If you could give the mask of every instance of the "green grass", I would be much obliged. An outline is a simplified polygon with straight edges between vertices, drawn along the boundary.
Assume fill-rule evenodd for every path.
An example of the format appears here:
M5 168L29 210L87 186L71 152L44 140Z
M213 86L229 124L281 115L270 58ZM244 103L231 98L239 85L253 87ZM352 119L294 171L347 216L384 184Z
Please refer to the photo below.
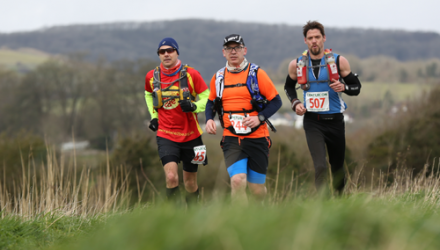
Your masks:
M82 218L81 217L65 216L53 213L51 214L41 215L31 220L24 220L24 218L10 216L0 219L0 249L44 249L58 241L69 242L69 240L89 232L102 222L102 218L98 217Z
M348 198L331 198L323 199L317 198L299 199L274 205L253 204L247 207L233 206L223 203L212 203L186 210L164 205L160 205L143 209L138 209L131 213L118 216L107 221L105 228L101 228L86 236L81 236L78 240L61 243L51 249L103 249L107 250L120 249L300 249L305 250L323 249L399 249L440 249L440 216L436 213L437 206L429 208L423 205L423 200L414 196L395 197L391 199L376 199L367 194L359 194Z
M188 209L174 207L167 204L157 204L144 208L137 208L133 212L120 215L87 218L52 215L41 216L30 221L22 221L16 218L8 217L0 220L0 249L103 249L107 250L120 249L302 249L306 250L310 249L392 249L440 249L440 216L437 212L439 204L427 203L422 196L412 195L404 195L399 197L375 198L369 194L358 194L350 197L334 198L323 198L315 197L301 198L273 205L252 204L248 206L233 206L227 203L211 202Z
M29 68L32 68L46 61L51 55L46 54L43 52L32 49L28 49L12 50L5 48L0 48L0 64L9 68L16 68L20 64L25 66Z

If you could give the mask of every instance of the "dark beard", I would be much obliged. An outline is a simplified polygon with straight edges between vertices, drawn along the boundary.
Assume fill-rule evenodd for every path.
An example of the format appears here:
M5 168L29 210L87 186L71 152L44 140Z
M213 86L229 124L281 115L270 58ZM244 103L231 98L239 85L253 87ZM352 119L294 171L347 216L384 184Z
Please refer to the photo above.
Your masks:
M321 49L318 47L318 49L316 53L312 50L314 49L310 49L310 53L311 53L316 56L320 54Z

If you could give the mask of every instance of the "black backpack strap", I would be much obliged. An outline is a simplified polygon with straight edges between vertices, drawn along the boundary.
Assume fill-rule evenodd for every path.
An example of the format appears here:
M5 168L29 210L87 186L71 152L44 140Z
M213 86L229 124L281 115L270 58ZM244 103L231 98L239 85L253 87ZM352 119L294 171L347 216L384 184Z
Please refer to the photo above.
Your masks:
M160 79L160 67L156 67L153 74L153 89L159 89L161 88Z
M187 70L188 65L184 65L181 70L180 73L180 79L179 83L180 91L180 100L184 100L189 99L193 101L195 100L195 96L191 95L188 85Z
M234 85L227 85L223 87L225 88L229 88L238 87L247 86L247 84L245 83L238 83Z

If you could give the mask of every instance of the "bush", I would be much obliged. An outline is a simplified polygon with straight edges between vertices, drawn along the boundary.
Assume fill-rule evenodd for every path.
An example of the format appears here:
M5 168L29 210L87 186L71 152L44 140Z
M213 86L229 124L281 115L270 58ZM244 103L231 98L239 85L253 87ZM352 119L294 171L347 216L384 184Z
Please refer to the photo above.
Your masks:
M129 185L132 190L137 190L138 186L137 182L139 179L139 186L142 187L148 184L148 188L152 188L151 184L155 186L164 186L163 168L156 147L155 138L145 135L135 135L127 137L121 138L116 144L110 158L111 166L116 167L123 166L130 174ZM147 177L151 182L149 185L147 182ZM147 199L150 193L146 193L146 197Z
M4 178L5 181L8 186L18 182L18 178L22 173L22 169L27 170L31 163L33 163L37 166L41 163L45 163L46 161L47 149L43 138L29 132L23 131L15 134L11 134L4 132L0 134L0 159L2 159L1 163L3 168Z
M120 139L117 143L112 153L111 158L112 165L121 165L138 170L145 167L157 164L159 159L158 155L157 150L152 144L152 138L148 136L142 135L144 136L139 136L125 137Z
M416 173L424 169L425 164L431 165L428 161L429 158L436 158L440 157L440 146L438 142L440 141L440 100L438 96L440 93L440 87L432 91L429 97L424 99L417 107L413 109L415 111L405 113L404 116L396 118L401 121L398 125L391 127L386 131L380 135L369 145L367 150L370 164L383 170L389 167L393 168L401 166L411 170L415 170Z

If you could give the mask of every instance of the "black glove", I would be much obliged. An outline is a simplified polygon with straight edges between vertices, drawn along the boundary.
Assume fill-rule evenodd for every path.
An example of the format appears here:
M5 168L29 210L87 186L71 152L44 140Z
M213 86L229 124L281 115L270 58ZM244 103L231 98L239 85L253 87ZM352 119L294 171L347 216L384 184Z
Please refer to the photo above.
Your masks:
M150 121L149 129L150 129L155 132L156 131L158 130L158 125L159 127L158 120L159 119L155 118Z
M196 110L197 108L197 107L194 103L189 100L183 100L179 101L179 103L183 112L192 112Z

